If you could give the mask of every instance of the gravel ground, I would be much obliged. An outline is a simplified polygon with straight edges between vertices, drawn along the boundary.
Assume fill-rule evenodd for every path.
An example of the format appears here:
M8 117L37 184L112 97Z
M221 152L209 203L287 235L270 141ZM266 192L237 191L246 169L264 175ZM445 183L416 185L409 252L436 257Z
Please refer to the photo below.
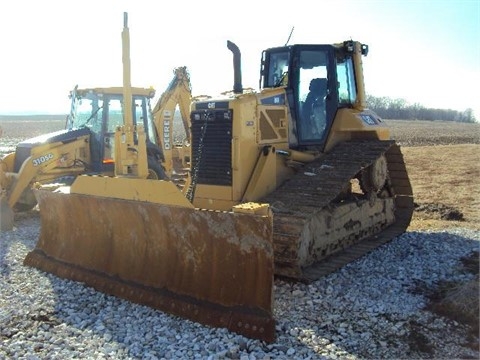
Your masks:
M471 348L472 339L467 326L424 310L428 300L424 295L426 290L433 289L443 280L467 280L474 277L462 268L460 258L480 249L480 233L462 228L442 232L408 232L342 269L309 285L275 280L275 317L277 321L277 340L271 345L219 329L210 328L151 309L100 293L79 283L67 281L22 265L24 257L35 245L39 229L38 214L30 213L17 218L15 230L0 233L0 359L64 359L69 358L114 359L200 358L209 359L350 359L480 358L480 353Z

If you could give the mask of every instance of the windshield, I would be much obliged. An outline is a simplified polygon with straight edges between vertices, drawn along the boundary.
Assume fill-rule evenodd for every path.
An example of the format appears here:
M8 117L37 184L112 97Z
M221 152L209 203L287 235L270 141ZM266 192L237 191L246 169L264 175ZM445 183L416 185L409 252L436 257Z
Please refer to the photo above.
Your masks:
M94 128L101 128L103 115L103 99L99 98L97 94L90 93L83 97L79 96L76 96L75 111L72 117L71 122L73 128L81 128L85 127Z

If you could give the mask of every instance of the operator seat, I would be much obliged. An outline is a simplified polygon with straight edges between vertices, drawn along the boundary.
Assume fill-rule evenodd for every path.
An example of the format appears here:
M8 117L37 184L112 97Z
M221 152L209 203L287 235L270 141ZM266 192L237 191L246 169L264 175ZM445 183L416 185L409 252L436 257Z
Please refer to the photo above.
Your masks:
M303 128L308 129L309 135L315 137L322 136L326 126L326 111L325 102L327 94L327 78L316 78L311 80L309 87L309 92L306 97L302 110L302 120L304 125Z

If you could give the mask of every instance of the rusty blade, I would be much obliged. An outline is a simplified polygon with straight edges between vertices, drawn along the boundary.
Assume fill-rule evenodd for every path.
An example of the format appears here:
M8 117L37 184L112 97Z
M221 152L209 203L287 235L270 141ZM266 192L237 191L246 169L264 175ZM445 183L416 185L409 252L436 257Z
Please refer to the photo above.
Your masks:
M246 336L272 342L275 336L275 323L273 317L273 272L272 217L226 212L218 212L143 202L84 195L55 193L43 190L34 190L41 210L41 233L36 248L26 256L25 264L61 277L83 282L101 291L139 303L213 327L223 327Z

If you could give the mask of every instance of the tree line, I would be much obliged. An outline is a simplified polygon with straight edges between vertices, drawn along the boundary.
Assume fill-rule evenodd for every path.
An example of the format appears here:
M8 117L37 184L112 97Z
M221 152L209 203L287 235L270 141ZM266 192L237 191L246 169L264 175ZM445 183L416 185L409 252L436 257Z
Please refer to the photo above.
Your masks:
M387 119L421 120L441 120L471 123L476 121L473 109L469 108L463 111L447 109L428 108L418 103L410 104L405 100L400 98L394 99L387 97L376 97L368 94L366 100L369 108L375 112L381 117Z

